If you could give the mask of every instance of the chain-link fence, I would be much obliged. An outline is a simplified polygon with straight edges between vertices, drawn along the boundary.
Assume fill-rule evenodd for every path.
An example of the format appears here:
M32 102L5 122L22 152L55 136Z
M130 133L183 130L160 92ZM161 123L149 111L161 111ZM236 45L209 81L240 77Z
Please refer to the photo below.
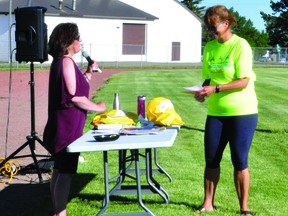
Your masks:
M121 47L114 45L107 45L85 44L85 48L91 56L94 59L103 67L147 67L152 66L175 67L179 66L200 67L202 63L200 58L196 58L203 49L198 47L187 47L181 46L179 49L179 55L177 60L173 59L171 51L171 47L155 46L147 46L144 54L134 55L126 56L122 54ZM264 47L253 48L253 57L254 65L271 65L288 66L288 48ZM0 66L8 66L10 61L9 53L2 51L6 49L0 49L0 54L1 58L0 62ZM12 65L18 67L28 66L26 62L19 63L15 59L15 50L12 54ZM85 65L86 61L84 57L83 58L80 52L75 56L75 60L81 66ZM52 59L49 55L49 61L43 63L40 67L43 66L49 65ZM155 58L146 55L152 52L157 54ZM6 46L2 42L1 45ZM196 62L195 59L199 59Z
M281 47L255 47L257 48L253 48L254 64L258 64L277 65L288 65L288 48L284 47L280 48Z

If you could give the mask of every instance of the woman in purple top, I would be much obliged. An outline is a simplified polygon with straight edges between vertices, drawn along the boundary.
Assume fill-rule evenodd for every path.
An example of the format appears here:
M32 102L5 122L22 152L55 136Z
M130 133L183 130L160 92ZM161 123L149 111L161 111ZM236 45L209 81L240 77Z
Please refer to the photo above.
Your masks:
M89 93L89 81L92 77L92 67L99 67L95 61L93 65L89 65L85 73L81 71L72 58L77 53L81 50L80 44L81 40L77 25L73 23L61 23L55 27L50 37L48 45L49 47L49 54L54 58L50 68L49 89L48 112L48 120L44 132L43 141L46 148L52 155L55 161L50 187L54 211L54 215L66 215L66 207L68 200L72 175L76 173L78 161L79 153L67 153L66 148L69 144L81 136L85 125L87 111L102 112L106 110L106 105L102 102L94 103L88 99Z

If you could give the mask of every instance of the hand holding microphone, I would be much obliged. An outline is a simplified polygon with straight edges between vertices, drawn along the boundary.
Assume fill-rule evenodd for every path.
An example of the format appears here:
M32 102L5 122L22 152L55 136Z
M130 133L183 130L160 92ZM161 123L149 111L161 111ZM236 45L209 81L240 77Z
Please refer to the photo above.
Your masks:
M86 51L82 51L82 56L85 57L89 65L95 64L94 63L94 62L90 57ZM92 71L95 72L103 73L101 72L103 71L99 68L95 68L93 67Z

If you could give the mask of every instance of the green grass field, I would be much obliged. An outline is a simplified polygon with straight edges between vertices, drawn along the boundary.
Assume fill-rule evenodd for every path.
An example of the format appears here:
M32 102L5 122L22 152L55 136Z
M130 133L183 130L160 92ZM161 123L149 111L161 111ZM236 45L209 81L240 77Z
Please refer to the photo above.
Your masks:
M114 92L118 92L120 96L121 109L137 113L137 95L147 95L147 102L153 98L161 96L170 99L174 105L175 109L185 123L178 135L173 147L158 150L160 164L169 172L173 179L172 183L163 175L154 176L169 193L171 200L168 206L157 194L143 195L143 202L158 216L181 216L196 215L195 210L201 203L203 198L203 176L204 164L203 141L203 132L207 109L206 103L201 104L195 101L192 95L183 92L183 87L202 83L200 69L182 70L162 70L158 69L129 72L125 72L112 76L107 83L95 95L93 100L97 101L102 100L107 103L108 110L112 109ZM257 76L256 89L259 101L259 122L249 156L249 166L251 177L249 204L250 209L258 215L269 216L283 216L288 214L288 188L287 129L288 124L287 97L288 72L286 68L260 68L254 68ZM86 162L79 165L78 174L74 179L71 194L71 199L68 205L68 213L72 216L96 215L101 207L104 194L102 152L82 153ZM239 215L238 201L233 182L233 169L230 158L229 147L225 152L221 166L222 172L215 199L216 211L203 215ZM114 197L106 213L128 212L141 210L136 201L136 195L122 195L118 197ZM117 151L109 153L110 177L117 173ZM86 132L91 127L89 123L96 113L90 113L87 120Z

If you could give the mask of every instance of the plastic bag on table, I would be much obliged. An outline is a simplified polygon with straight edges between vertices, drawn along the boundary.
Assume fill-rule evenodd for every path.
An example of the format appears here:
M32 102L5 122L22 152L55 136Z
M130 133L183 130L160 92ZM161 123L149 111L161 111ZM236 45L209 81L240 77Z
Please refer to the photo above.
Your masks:
M135 125L135 120L137 119L137 115L133 113L124 111L122 110L112 110L110 111L96 114L91 122L91 125L96 126L97 126L100 124L120 124L124 125L131 126Z
M172 125L184 125L184 123L178 113L176 112L172 103L169 99L162 97L158 97L153 99L148 103L147 108L147 114L148 120L153 122L157 125L171 126Z

